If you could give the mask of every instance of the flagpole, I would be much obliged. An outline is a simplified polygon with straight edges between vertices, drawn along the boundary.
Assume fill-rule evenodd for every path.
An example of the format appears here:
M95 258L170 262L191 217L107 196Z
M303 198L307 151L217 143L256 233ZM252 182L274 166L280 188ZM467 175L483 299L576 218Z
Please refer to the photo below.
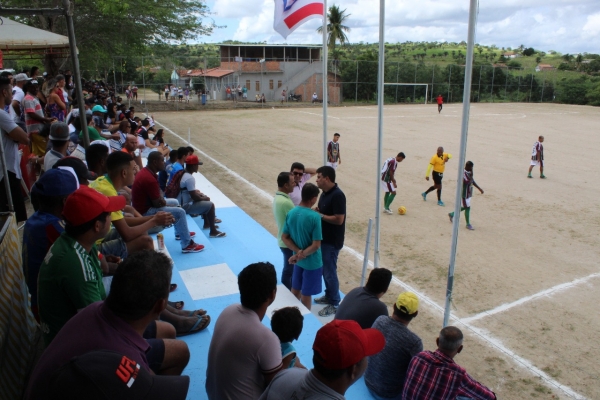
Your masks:
M476 24L477 20L477 10L478 0L470 0L466 62L465 70L461 135L457 183L455 197L455 202L450 256L448 274L445 306L443 323L443 327L447 326L450 318L454 274L460 216L461 198L463 183L463 179L467 142L467 137L469 120L473 57Z
M327 4L327 0L323 0L323 20L322 35L323 45L322 54L323 66L322 70L323 72L323 103L323 165L327 165L327 123L328 101L327 103L328 95L327 70L328 58L327 35L327 19L328 13Z
M380 234L381 201L380 174L380 170L382 162L383 122L384 81L385 44L384 37L385 13L385 0L380 0L379 36L378 83L378 134L376 176L375 182L376 186L375 228L374 253L374 268L378 268L380 255L379 248Z

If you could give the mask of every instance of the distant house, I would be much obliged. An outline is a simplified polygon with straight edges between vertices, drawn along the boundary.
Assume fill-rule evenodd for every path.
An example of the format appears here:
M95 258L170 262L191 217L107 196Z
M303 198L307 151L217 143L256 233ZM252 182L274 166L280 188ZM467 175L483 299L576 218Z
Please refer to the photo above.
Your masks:
M545 71L550 71L555 70L555 67L549 64L538 64L535 69L536 72Z
M505 58L512 59L517 58L523 56L519 53L517 53L513 51L511 51L503 53L503 55Z

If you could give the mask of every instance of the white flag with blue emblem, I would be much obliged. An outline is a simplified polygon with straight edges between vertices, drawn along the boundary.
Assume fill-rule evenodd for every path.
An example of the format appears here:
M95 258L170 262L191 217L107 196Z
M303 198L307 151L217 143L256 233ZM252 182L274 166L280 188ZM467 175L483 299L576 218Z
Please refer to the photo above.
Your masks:
M275 0L274 29L286 39L294 30L307 21L314 18L322 18L324 13L324 4L323 0Z

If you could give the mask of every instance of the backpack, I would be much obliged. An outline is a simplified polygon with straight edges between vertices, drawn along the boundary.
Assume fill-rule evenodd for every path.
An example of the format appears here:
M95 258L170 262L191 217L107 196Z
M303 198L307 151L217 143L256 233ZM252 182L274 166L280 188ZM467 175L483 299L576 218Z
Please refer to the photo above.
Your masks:
M183 176L186 171L185 170L181 170L177 171L167 186L165 192L165 197L168 198L177 198L179 194L181 189L180 187L180 183Z

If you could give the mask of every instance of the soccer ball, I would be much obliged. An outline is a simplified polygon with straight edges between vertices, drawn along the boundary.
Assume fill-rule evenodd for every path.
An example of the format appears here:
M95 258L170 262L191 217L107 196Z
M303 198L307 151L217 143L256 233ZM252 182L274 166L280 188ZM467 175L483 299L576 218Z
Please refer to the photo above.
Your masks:
M406 207L404 206L402 206L398 208L398 214L402 215L406 214Z

